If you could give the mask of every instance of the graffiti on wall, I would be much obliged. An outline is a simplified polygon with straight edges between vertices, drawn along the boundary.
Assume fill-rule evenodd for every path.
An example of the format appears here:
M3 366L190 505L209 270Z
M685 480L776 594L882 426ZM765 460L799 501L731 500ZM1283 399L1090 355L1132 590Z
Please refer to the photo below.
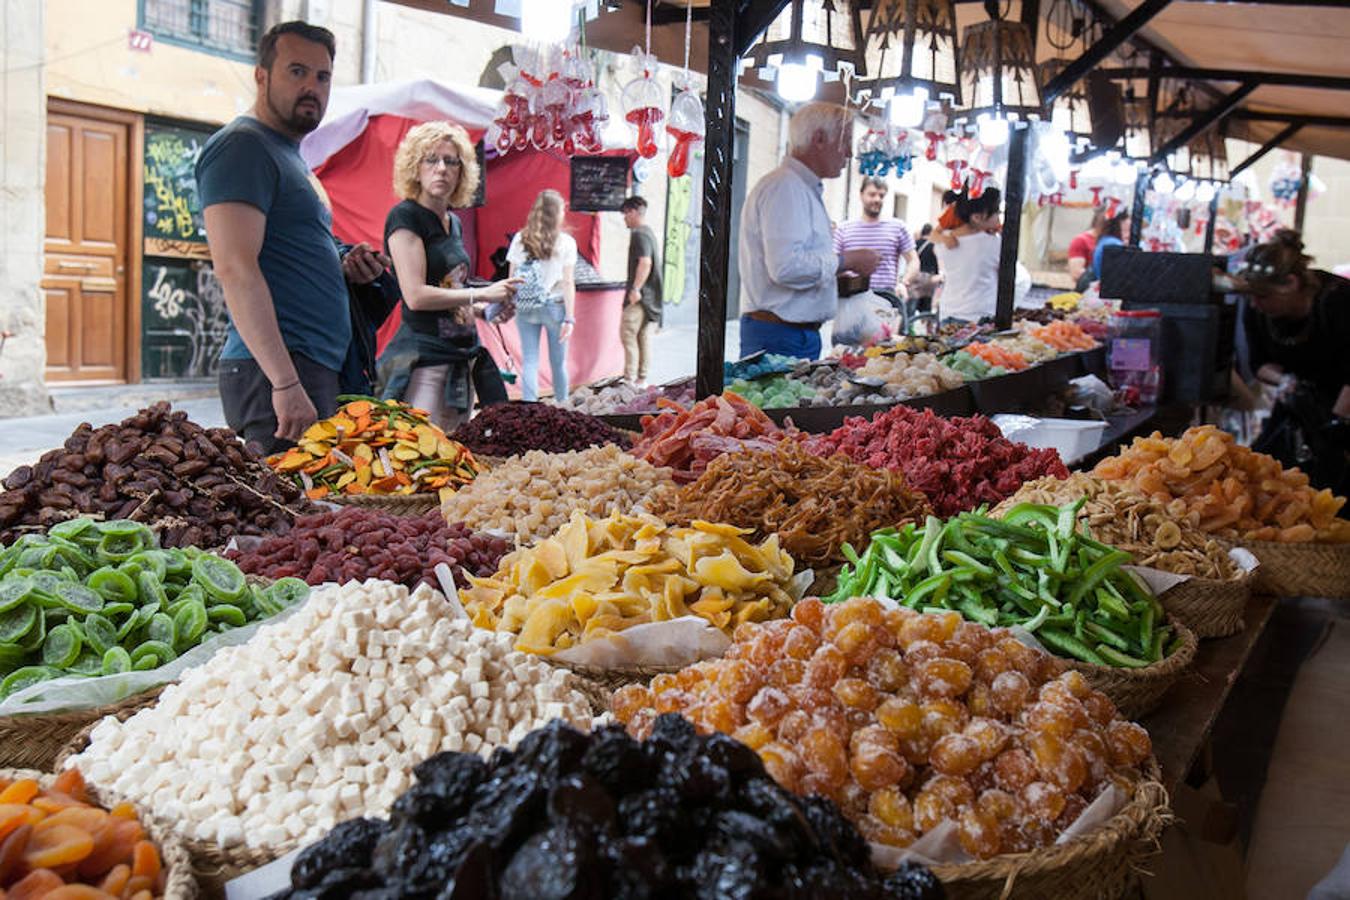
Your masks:
M143 196L144 234L147 241L186 242L205 246L206 238L200 200L197 190L194 167L209 134L205 131L151 122L146 122L143 165Z
M142 371L145 378L203 378L212 376L217 372L219 354L226 337L228 322L223 290L209 262L204 260L166 259L145 259L143 273L142 322Z

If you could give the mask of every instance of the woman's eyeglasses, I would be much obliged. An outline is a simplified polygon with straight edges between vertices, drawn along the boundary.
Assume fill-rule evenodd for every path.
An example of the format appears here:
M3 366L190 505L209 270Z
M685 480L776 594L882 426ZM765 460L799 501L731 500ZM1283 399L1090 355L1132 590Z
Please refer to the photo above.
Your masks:
M438 163L443 163L447 169L456 169L460 167L462 163L460 158L447 156L429 156L422 159L422 164L435 169Z

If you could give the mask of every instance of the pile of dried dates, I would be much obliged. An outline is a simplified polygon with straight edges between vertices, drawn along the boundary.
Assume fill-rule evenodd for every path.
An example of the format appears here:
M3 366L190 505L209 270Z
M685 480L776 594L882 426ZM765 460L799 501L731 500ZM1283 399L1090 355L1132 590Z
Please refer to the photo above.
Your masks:
M310 509L296 485L273 472L227 428L204 429L165 403L158 403L117 424L93 428L85 422L59 448L45 453L35 466L19 466L4 479L0 500L0 543L10 544L22 534L43 530L56 523L81 515L142 522L157 530L162 547L219 547L235 535L266 535L286 532L296 515Z

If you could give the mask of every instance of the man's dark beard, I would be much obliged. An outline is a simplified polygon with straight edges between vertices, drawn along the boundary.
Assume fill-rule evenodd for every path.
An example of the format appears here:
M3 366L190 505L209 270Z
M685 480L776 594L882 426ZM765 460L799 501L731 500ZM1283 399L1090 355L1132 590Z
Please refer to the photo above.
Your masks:
M297 134L308 134L317 128L320 123L323 113L323 107L316 98L302 98L296 101L289 114L284 113L272 99L269 81L266 97L268 106L277 119L286 125L288 129ZM318 114L313 118L304 117L297 113L298 105L305 100L311 100Z

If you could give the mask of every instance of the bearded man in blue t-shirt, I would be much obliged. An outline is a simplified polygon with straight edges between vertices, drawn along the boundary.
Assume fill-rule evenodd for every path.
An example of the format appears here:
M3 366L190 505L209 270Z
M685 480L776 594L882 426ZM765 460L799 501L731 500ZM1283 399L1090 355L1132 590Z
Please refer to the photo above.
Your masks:
M215 273L223 286L230 324L221 359L219 385L226 421L234 431L270 453L299 438L310 423L335 412L339 375L353 338L345 280L365 284L381 274L384 262L361 243L341 258L331 232L331 215L309 181L309 170L299 152L300 139L320 125L329 97L336 40L328 30L302 22L287 22L270 29L260 41L255 76L257 95L252 114L240 116L210 138L197 161L196 174Z

